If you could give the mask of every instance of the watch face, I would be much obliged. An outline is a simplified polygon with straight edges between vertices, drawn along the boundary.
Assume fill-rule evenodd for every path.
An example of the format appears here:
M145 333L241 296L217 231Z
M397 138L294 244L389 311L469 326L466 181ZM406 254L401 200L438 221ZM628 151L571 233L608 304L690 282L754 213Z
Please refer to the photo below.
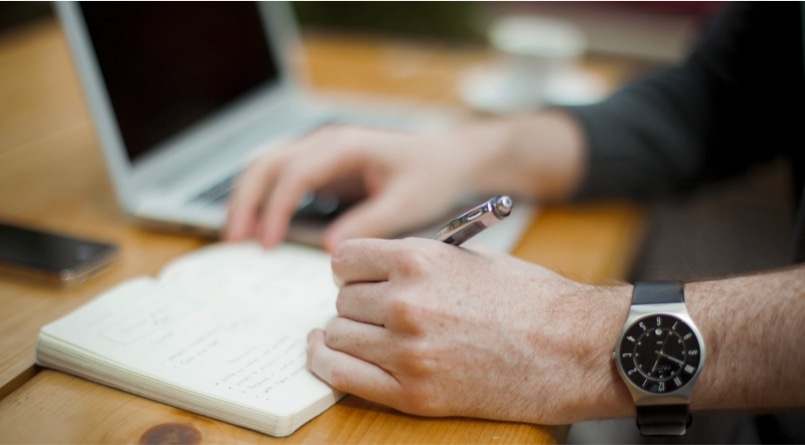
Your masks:
M633 384L647 392L661 394L675 391L685 386L694 376L700 365L702 352L698 336L686 322L672 315L661 314L647 316L637 320L626 331L621 339L618 358L623 373Z

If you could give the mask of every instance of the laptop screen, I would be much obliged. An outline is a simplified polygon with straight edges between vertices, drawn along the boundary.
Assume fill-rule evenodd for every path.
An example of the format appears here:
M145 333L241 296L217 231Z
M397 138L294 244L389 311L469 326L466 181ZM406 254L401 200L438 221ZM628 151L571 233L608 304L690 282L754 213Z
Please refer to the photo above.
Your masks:
M278 78L277 62L270 49L256 2L82 2L81 8L129 158L132 162L160 143L255 89Z

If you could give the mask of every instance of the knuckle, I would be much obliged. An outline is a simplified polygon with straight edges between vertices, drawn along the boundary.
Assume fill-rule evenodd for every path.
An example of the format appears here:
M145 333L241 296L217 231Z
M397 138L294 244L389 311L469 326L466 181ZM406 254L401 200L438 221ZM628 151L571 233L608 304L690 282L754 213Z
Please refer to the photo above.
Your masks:
M336 317L329 322L325 331L324 340L324 344L329 348L335 350L340 350L341 337L338 333L342 328L343 321L340 317Z
M404 296L397 296L392 298L389 304L389 312L392 320L396 320L401 327L408 327L410 331L417 325L417 321L421 319L418 316L420 312L411 299Z
M331 254L330 263L331 263L331 267L334 272L341 270L345 261L348 250L349 250L347 244L349 240L338 244L334 249Z
M397 253L397 269L398 273L407 278L418 278L424 275L427 271L431 262L427 253L423 250L407 246L406 246Z
M439 361L433 350L427 346L426 342L417 340L405 342L398 348L397 357L399 361L399 366L403 369L407 375L426 380L439 372L438 365Z
M354 387L353 380L355 374L339 366L334 366L330 372L329 381L331 385L340 390L347 392L354 392L353 387Z
M278 151L264 151L253 160L246 169L245 172L244 177L248 177L260 175L277 165L279 165L285 162L285 156Z
M299 182L308 180L310 164L300 159L294 159L285 162L280 171L280 177L284 180L283 183L286 187L292 186Z
M438 416L443 414L442 402L438 390L422 383L408 385L404 391L404 406L402 410L416 415L433 416Z
M350 240L346 240L338 244L332 252L330 261L332 270L335 276L339 276L344 272L346 267L350 262L349 260L352 256L357 245L357 240L352 239Z
M419 346L408 343L400 347L398 352L398 356L400 363L407 371L411 372L415 375L420 375L425 368L424 363L425 354L424 353Z
M326 133L327 137L326 145L330 148L331 153L337 153L340 161L350 160L355 161L364 158L367 152L374 144L371 143L373 132L365 128L354 126L343 125L334 126Z

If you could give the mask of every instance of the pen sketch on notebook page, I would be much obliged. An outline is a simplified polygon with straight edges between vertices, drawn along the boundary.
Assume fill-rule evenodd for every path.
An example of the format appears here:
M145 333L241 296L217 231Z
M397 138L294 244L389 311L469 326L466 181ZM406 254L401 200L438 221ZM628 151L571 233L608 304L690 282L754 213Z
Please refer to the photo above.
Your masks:
M285 245L267 250L255 244L225 244L221 243L187 254L165 267L158 278L140 277L127 281L63 318L44 327L40 335L37 357L39 363L178 407L277 436L287 435L337 401L342 395L306 370L306 336L311 329L324 326L336 314L335 303L337 292L330 270L329 255L322 251L295 245Z

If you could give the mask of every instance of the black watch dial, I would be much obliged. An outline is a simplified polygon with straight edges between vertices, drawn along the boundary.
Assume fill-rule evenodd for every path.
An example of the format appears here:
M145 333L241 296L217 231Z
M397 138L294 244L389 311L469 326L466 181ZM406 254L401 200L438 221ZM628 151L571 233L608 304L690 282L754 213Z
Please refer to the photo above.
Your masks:
M623 373L634 385L648 392L660 394L672 392L684 387L695 375L701 361L701 346L697 335L686 322L672 315L662 314L647 316L639 319L627 329L621 340L618 359Z

